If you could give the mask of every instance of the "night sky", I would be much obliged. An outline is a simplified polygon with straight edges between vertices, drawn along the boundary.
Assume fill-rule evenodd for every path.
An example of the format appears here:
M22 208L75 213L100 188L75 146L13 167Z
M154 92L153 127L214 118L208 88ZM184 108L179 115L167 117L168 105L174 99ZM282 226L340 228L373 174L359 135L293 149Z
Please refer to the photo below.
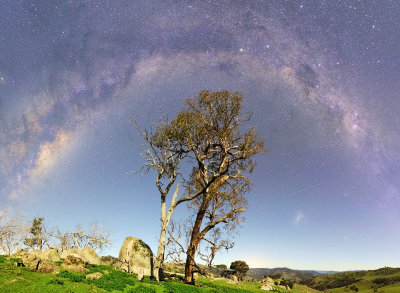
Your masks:
M139 237L149 244L155 253L159 228L159 196L154 183L154 174L143 177L130 171L139 169L142 163L140 138L127 120L135 120L143 127L155 126L162 117L172 117L182 109L184 99L204 89L240 91L244 96L244 107L253 113L253 122L270 152L257 157L257 168L253 175L254 187L248 195L249 207L234 249L218 256L214 263L229 263L238 259L244 260L252 267L268 267L285 266L297 269L342 270L399 266L400 220L400 1L40 1L2 0L0 4L0 210L28 217L43 216L48 224L66 230L97 219L112 231L113 247L103 253L117 255L125 236ZM186 206L177 208L176 219L184 217Z

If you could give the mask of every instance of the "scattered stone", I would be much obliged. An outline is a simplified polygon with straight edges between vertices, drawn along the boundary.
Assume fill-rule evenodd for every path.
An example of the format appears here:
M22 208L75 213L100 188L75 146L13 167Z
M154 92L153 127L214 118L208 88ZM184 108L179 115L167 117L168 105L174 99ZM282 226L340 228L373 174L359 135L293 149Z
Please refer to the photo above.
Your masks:
M22 262L16 262L12 265L15 267L25 267L25 264Z
M60 271L59 267L55 265L52 261L38 258L32 262L30 266L30 270L39 272L44 273L51 273L56 274L60 272Z
M274 287L270 284L263 284L265 285L261 285L260 289L262 290L269 291L273 291L274 289Z
M73 256L74 255L68 255L65 260L62 264L61 267L67 270L77 272L85 273L89 270L85 268L85 262L81 258Z
M103 275L102 273L98 272L94 272L94 273L86 275L85 278L90 280L97 279L101 278Z
M119 268L124 271L128 273L134 274L138 274L142 270L144 275L153 277L153 254L149 246L144 242L140 239L133 237L127 237L124 241L119 253Z
M138 272L137 278L139 282L142 282L144 278L143 271L143 269L140 269L139 274Z

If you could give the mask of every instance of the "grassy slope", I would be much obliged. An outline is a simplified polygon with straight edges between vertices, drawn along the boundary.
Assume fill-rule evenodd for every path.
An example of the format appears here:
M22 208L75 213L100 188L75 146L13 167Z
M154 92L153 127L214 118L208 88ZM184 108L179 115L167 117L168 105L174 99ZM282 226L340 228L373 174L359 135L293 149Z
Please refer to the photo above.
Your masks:
M318 277L316 279L319 283L326 284L333 284L337 281L348 279L354 279L355 281L348 285L336 288L328 289L325 291L334 293L345 292L355 292L350 289L353 285L357 287L360 293L370 293L374 292L374 288L376 288L376 292L393 293L400 293L400 268L383 268L378 270L370 271L348 272L329 275ZM386 281L386 284L383 282Z
M0 256L0 292L11 292L15 293L24 292L67 292L71 293L96 292L100 293L113 292L159 292L174 293L185 292L189 293L206 292L222 292L233 293L256 292L266 292L259 289L260 285L256 283L241 282L237 285L227 283L223 280L217 280L201 278L197 281L198 286L185 285L178 281L162 282L153 281L145 278L144 282L138 282L136 276L113 270L111 267L104 266L90 267L88 274L97 271L101 272L105 275L98 280L89 281L85 279L83 274L73 273L64 270L58 275L33 272L26 268L12 266L13 261ZM318 291L299 285L295 285L294 290L290 291L294 293L314 293ZM278 292L289 292L280 288Z

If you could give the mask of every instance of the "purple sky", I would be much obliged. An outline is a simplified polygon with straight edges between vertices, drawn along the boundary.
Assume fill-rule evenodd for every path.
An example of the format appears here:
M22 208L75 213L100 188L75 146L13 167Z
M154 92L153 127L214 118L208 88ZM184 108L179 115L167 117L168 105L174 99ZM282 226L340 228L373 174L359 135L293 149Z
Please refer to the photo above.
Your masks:
M159 226L159 198L152 174L143 178L128 171L139 169L142 162L140 139L126 120L136 120L141 126L154 126L164 114L172 117L180 110L186 97L195 95L202 89L239 91L244 94L244 107L254 113L254 123L270 152L258 158L253 189L248 195L250 205L234 249L217 257L216 263L228 263L241 258L254 267L286 266L291 268L329 270L372 269L384 266L399 266L398 244L400 239L400 4L396 1L82 1L4 1L0 3L0 210L32 217L43 216L49 224L68 230L79 224L85 225L94 220L102 221L112 232L114 246L107 252L116 256L124 238L130 235L141 238L155 250ZM184 217L186 207L180 205L174 218Z

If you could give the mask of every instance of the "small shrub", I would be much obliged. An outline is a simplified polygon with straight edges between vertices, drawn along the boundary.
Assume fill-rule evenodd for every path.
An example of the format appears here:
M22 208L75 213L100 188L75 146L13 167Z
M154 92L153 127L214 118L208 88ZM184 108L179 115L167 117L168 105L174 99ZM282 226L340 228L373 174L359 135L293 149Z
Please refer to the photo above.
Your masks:
M0 255L0 263L4 263L6 261L7 257L8 256Z
M48 284L63 285L64 285L64 281L60 279L56 278L57 279L53 279L48 282Z
M68 271L62 271L59 273L59 277L65 278L73 282L81 282L85 280L85 275L80 273L75 273Z
M22 259L20 258L10 258L10 261L15 262L22 262Z
M133 276L128 274L124 272L114 270L110 272L110 274L105 275L102 277L98 279L90 280L86 281L90 284L93 284L98 287L104 289L108 291L117 290L123 291L127 285L135 286L136 282L136 276Z
M55 263L57 266L61 266L61 265L64 261L64 259L62 259L60 260L55 262Z

